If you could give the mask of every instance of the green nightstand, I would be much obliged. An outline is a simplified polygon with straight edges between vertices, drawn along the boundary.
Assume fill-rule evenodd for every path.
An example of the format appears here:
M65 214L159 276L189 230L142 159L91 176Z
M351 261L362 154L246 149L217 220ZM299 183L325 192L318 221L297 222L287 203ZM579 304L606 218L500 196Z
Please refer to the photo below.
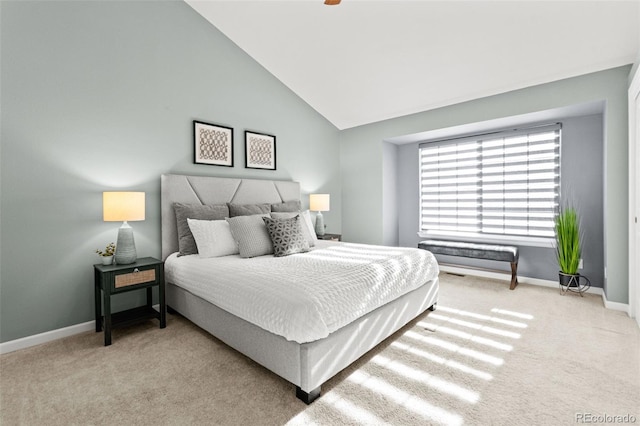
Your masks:
M104 331L104 346L111 345L111 334L112 328L129 325L144 320L156 318L160 323L160 328L166 328L166 308L164 274L164 262L154 258L149 257L138 259L135 263L126 265L110 265L94 264L95 312L96 332ZM140 289L146 289L146 305L115 313L111 313L111 295ZM152 291L154 286L158 286L159 298L159 312L152 307ZM102 315L101 304L104 304L104 315Z

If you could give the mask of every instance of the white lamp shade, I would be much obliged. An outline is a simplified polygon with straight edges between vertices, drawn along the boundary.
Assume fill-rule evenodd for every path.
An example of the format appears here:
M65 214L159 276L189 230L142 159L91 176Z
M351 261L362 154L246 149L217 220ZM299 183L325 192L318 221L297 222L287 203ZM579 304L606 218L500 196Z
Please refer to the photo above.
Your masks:
M103 192L103 221L138 221L145 220L145 192Z
M319 212L326 211L330 210L330 194L310 194L310 210Z

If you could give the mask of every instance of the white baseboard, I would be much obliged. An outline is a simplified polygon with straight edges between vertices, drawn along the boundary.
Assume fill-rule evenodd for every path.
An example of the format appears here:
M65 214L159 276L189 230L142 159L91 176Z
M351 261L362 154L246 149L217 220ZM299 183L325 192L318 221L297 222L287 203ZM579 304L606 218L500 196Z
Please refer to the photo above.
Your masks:
M480 269L461 267L448 264L440 264L440 271L464 275L468 275L488 278L502 280L510 282L511 278L510 273L504 273ZM605 308L617 311L621 311L629 314L629 304L608 301L602 288L596 287L591 287L585 292L593 294L601 295ZM559 283L555 281L546 280L528 277L518 276L518 282L524 284L528 284L555 288L559 288Z
M455 266L448 264L440 264L440 270L446 272L464 275L476 276L481 277L502 280L509 282L511 281L511 274L508 272L502 272ZM558 289L560 284L556 281L547 280L522 276L518 275L518 284L528 284L554 288ZM604 295L602 288L594 287L590 287L586 292L591 294Z
M620 311L627 313L628 316L630 312L629 305L627 304L616 302L608 301L606 297L606 295L603 291L602 296L602 297L605 308L613 310Z
M22 338L2 343L0 343L0 354L3 354L30 347L59 339L95 329L95 320L83 323L74 325Z
M0 355L3 354L30 347L56 340L95 329L95 320L66 327L10 341L2 343L0 343ZM155 304L153 308L159 311L159 305Z

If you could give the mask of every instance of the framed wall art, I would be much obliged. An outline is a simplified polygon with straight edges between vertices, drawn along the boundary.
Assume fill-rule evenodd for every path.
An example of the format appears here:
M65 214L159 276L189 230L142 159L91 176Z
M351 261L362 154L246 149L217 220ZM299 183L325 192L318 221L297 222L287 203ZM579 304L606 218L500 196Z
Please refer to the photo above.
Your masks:
M245 131L245 167L248 168L259 169L276 170L276 137L272 135L257 133L249 131Z
M197 164L203 164L233 167L233 128L193 120L194 146L194 162Z

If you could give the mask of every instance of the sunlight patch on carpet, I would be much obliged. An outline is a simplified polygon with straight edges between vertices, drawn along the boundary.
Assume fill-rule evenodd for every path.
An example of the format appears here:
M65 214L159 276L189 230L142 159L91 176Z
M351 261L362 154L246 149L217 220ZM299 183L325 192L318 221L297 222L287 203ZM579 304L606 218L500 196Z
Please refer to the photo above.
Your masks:
M433 319L437 319L452 323L453 324L481 331L491 334L517 339L521 338L521 334L509 331L486 326L481 324L475 323L454 318L438 314L432 314L429 316Z
M348 380L372 391L382 394L396 404L426 419L450 425L463 425L463 419L461 416L431 404L417 396L406 392L394 386L382 379L370 376L358 370L346 378Z
M451 411L443 401L456 400L479 408L485 383L494 380L495 369L502 367L508 354L515 351L514 341L520 338L534 315L494 307L489 315L438 305L438 312L430 312L410 329L389 344L389 350L372 356L367 363L347 377L344 381L361 388L361 392L346 393L339 389L332 389L318 402L333 412L332 417L348 419L347 423L373 425L383 424L409 416L427 424L461 425L466 422L461 412ZM388 405L387 410L378 412L378 405L370 406L361 403L362 392L374 394ZM326 420L313 418L314 409L307 409L294 418L289 424L312 424ZM394 413L388 418L384 412Z
M497 308L493 308L492 307L491 312L497 313L503 315L512 316L518 318L529 320L535 319L534 318L534 316L530 314L521 313L502 309Z
M489 355L485 353L470 349L461 346L438 338L423 336L413 331L409 330L403 335L405 336L429 345L434 346L481 361L498 366L504 364L504 359Z
M439 306L438 308L439 310L460 316L473 318L479 320L494 322L519 328L526 328L529 326L527 324L522 322L503 319L498 317L485 315L457 309L451 308L444 306Z
M441 357L432 353L411 346L397 341L390 344L393 347L429 361L434 362L455 370L472 375L478 378L488 381L493 379L492 375L488 373L468 366L459 362Z
M322 397L324 403L326 403L343 414L352 419L359 424L364 424L371 425L384 423L384 421L367 410L356 405L347 398L336 391L331 391Z
M484 345L505 351L513 351L513 346L490 339L471 334L463 331L444 326L440 326L432 323L422 321L417 323L417 325L424 327L429 330L439 332Z
M460 386L454 383L432 375L424 371L410 367L398 361L390 359L381 355L376 355L371 361L407 379L423 383L436 390L453 396L463 401L475 404L479 399L478 393Z
M315 423L310 415L305 411L302 411L288 421L287 424L289 426L306 425L315 424Z

